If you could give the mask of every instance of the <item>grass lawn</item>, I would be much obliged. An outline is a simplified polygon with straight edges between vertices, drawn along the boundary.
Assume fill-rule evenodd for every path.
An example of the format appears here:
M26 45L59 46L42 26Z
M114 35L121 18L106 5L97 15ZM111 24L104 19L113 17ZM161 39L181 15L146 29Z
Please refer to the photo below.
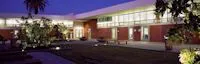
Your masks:
M61 56L78 64L180 64L178 58L178 53L174 53L168 52L166 54L163 52L147 50L132 48L123 47L115 46L100 46L96 47L89 45L74 44L70 44L71 50L65 50L53 51L51 52L57 55Z

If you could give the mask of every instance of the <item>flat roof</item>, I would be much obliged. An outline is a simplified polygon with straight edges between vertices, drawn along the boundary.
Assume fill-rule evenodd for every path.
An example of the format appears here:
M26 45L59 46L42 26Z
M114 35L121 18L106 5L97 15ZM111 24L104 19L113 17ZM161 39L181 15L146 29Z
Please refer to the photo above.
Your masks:
M74 15L73 13L66 15L40 15L40 14L35 16L36 18L45 17L53 19L73 20L79 20L88 18L96 16L108 14L117 12L121 11L128 10L140 7L152 5L157 1L155 0L133 0L133 1L120 4L104 8L95 10L93 11L82 13ZM6 13L2 13L1 15L0 13L0 18L21 18L23 16L27 16L27 14L18 14Z
M33 18L37 18L46 17L52 19L66 20L75 20L74 14L62 15L42 15L38 14L33 16L35 17ZM13 13L15 14L11 13L1 13L0 16L0 18L21 18L23 16L27 16L27 14L19 14Z
M145 6L152 5L157 1L155 0L137 0L129 2L116 5L109 7L104 8L95 10L93 11L88 12L75 15L76 19L82 19L95 16L107 14L116 12L126 10L132 9Z

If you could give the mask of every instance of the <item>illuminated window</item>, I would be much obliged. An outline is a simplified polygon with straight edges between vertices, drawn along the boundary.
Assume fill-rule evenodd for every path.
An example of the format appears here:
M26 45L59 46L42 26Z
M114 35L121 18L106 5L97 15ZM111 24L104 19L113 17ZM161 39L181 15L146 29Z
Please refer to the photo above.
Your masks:
M155 19L155 16L154 11L148 11L147 14L147 19Z
M124 20L124 18L122 14L120 17L119 15L119 22L123 22Z
M119 26L119 23L115 23L115 26Z
M163 23L166 23L167 22L167 18L162 18L164 19L161 19Z
M83 27L80 27L78 26L73 29L75 30L74 33L75 31L74 35L76 39L77 38L83 37Z
M118 22L119 20L118 16L113 16L113 20L114 22Z
M140 24L140 22L138 21L136 21L135 24Z
M129 20L129 15L127 14L128 15L124 15L124 22L128 22Z
M147 20L147 23L154 23L154 20Z
M141 12L140 15L140 20L146 20L147 18L146 12Z
M130 23L129 21L129 25L132 25L130 26L134 25L134 23L132 20Z
M0 18L0 27L3 27L5 23L5 20Z
M11 19L7 19L6 22L7 26L14 26L12 27L16 26L20 26L19 25L22 21L20 19L14 18L9 18Z
M134 15L133 14L129 14L129 21L134 21Z
M163 16L163 18L168 18L168 12L165 12Z
M142 23L140 24L143 24L148 23L144 20L140 22Z
M140 14L139 13L135 13L134 16L135 21L139 21L140 19Z
M56 25L57 24L63 24L67 27L73 27L73 21L67 20L52 20L52 24Z
M129 23L128 22L124 22L124 26L129 26Z

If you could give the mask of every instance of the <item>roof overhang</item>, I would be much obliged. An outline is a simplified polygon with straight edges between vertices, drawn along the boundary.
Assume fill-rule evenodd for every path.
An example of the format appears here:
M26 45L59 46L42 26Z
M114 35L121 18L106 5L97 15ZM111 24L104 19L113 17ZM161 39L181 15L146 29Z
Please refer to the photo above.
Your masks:
M155 0L134 0L136 1L132 1L127 3L120 4L113 6L109 7L96 10L88 12L75 15L76 19L83 19L93 17L100 15L102 15L116 12L126 10L132 9L145 6L152 5L157 1Z
M146 6L152 5L157 1L155 0L133 0L133 1L120 4L112 6L105 8L99 9L92 11L91 11L84 13L73 15L75 14L61 15L47 15L39 14L34 16L34 18L38 18L45 17L52 19L65 20L75 20L73 21L79 20L77 21L83 20L94 19L98 17L99 16L107 14L114 13L121 11L133 9ZM23 16L27 16L27 14L19 14L13 13L15 14L11 13L0 13L0 18L21 18Z
M34 18L39 18L44 17L52 19L54 19L57 20L55 19L62 20L75 20L75 18L73 14L63 15L49 15L37 14L39 15L34 15ZM21 18L23 16L27 16L27 14L19 14L13 13L15 14L11 13L1 13L0 16L2 18Z

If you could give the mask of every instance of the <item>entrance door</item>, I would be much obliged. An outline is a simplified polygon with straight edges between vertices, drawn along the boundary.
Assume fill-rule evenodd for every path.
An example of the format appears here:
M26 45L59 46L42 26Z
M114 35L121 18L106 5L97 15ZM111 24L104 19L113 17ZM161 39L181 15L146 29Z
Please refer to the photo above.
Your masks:
M83 37L83 28L75 28L74 30L74 34L73 32L75 39L79 39L79 38Z
M112 38L113 40L117 40L117 28L112 28Z
M129 28L128 31L129 35L128 33L129 40L133 40L133 28Z
M136 41L141 41L141 26L134 26L133 33L134 31L134 36L133 34L134 38L133 36L135 42Z
M142 34L142 40L144 41L148 41L149 39L149 30L148 26L143 26L141 27L142 31L141 36Z
M88 29L88 39L91 39L91 29Z

